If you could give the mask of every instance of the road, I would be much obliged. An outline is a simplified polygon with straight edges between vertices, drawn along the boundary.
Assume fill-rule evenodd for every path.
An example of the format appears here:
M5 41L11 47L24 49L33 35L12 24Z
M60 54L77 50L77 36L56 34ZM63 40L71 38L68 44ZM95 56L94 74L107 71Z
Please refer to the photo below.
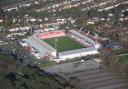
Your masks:
M4 42L6 43L0 43L0 47L2 45L8 44L8 42Z

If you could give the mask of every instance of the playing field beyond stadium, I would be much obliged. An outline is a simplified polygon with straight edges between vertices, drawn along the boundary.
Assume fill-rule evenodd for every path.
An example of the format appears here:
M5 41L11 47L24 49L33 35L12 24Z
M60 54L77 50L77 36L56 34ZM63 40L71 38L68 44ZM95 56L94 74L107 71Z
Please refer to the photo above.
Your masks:
M121 54L117 56L119 57L121 62L123 62L128 63L128 53L123 53L125 54Z
M57 49L58 52L67 51L76 49L85 48L85 46L84 46L78 42L71 38L66 36L62 36L64 37L57 37L53 38L43 39L44 43L45 42L54 48Z

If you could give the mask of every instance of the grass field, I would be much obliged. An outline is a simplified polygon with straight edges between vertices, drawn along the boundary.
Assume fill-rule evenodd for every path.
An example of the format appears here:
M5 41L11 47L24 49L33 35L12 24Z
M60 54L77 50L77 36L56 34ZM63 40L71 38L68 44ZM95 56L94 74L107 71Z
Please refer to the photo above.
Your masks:
M58 52L67 51L76 49L85 48L85 46L84 46L78 42L71 38L66 36L62 36L64 37L51 38L45 39L42 40L54 48L57 49Z
M126 63L128 63L128 53L123 54L117 56L121 59L119 60Z

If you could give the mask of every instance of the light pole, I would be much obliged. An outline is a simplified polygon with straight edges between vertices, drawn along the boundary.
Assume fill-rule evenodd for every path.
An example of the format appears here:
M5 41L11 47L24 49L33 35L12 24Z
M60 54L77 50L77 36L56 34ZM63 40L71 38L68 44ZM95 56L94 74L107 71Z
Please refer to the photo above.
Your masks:
M57 59L58 57L58 53L57 44L58 38L56 36L55 41L54 45L55 43L56 54Z

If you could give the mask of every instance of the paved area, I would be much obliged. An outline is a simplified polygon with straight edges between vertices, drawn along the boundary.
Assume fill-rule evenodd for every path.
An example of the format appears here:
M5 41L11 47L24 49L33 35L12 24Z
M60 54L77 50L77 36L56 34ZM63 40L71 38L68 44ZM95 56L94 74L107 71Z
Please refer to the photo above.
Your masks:
M67 73L71 73L77 71L82 71L87 69L91 69L92 68L93 70L94 67L97 68L101 65L99 64L95 64L95 62L91 61L86 62L76 61L78 62L74 62L62 64L48 68L46 70L47 72L60 73L58 72Z
M105 67L100 64L93 61L89 61L91 60L83 62L80 61L68 63L58 65L50 67L51 68L44 69L48 72L53 74L57 74L68 80L69 80L74 77L75 78L81 83L82 89L128 89L128 84L125 84L124 80L118 78L108 71Z

